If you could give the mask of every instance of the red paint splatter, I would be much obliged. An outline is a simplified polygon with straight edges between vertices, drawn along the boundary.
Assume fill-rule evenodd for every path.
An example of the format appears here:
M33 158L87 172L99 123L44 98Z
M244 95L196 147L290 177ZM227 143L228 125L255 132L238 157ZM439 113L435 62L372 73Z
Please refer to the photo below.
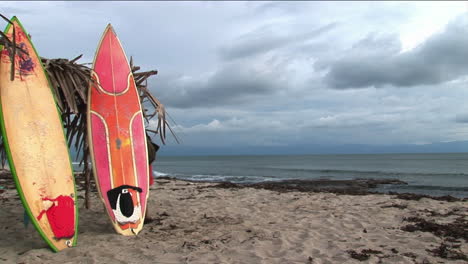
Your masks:
M46 210L42 210L37 219L40 221L44 213L46 214L54 235L57 239L74 237L75 232L75 213L74 200L69 196L63 196L61 195L54 199L47 198L43 198L44 201L49 201L54 202L50 208Z

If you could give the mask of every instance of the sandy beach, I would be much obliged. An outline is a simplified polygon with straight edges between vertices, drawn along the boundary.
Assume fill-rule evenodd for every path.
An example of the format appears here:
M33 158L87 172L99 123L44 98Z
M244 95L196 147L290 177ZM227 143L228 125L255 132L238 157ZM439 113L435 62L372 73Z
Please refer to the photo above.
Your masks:
M451 202L424 198L417 200L405 200L393 195L372 194L362 195L351 195L326 192L275 191L258 188L219 185L212 183L196 183L166 178L158 179L151 189L149 205L151 219L137 237L125 237L115 233L95 192L91 194L91 209L84 209L83 190L79 191L80 210L78 246L58 253L50 251L32 226L25 228L23 224L23 208L11 181L4 178L0 183L4 187L0 191L0 263L467 263L468 247L467 239L468 211L468 202L460 200Z

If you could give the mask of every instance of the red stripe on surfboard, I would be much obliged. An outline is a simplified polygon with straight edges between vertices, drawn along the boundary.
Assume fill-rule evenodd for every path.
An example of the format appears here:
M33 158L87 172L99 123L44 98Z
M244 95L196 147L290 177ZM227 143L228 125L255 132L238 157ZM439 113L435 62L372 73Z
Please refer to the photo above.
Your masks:
M99 175L99 186L101 190L108 190L112 189L112 185L110 179L110 172L108 158L109 160L109 152L107 142L106 126L103 120L95 114L91 112L91 121L93 129L92 132L92 140L94 156L94 164L96 173ZM105 205L108 211L113 212L108 202L106 202ZM111 214L113 220L115 215Z
M141 140L140 135L144 135L143 126L143 120L140 113L134 119L132 123L132 134L133 136L132 141L137 175L138 175L138 186L144 186L143 190L140 194L140 198L142 213L145 212L147 191L148 191L146 187L148 183L147 167L148 165L145 157L147 157L147 151L144 140Z

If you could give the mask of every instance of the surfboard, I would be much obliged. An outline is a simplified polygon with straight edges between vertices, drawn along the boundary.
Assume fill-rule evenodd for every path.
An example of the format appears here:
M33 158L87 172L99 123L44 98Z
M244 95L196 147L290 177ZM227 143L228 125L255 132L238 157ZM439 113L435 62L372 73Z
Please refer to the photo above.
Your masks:
M127 59L121 44L110 23L104 31L96 52L93 65L92 77L93 81L90 85L88 97L88 130L90 154L93 165L93 171L99 193L113 226L117 233L124 235L137 235L143 227L149 187L148 166L148 159L144 123L138 91Z
M13 175L20 198L31 221L42 237L55 252L76 245L78 220L78 210L76 204L76 192L71 162L60 115L50 84L38 55L27 33L17 18L13 17L4 32L12 40L14 27L17 46L25 50L28 54L17 52L15 59L15 73L13 82L10 78L12 62L7 49L0 47L0 121L5 148L8 158L10 169Z

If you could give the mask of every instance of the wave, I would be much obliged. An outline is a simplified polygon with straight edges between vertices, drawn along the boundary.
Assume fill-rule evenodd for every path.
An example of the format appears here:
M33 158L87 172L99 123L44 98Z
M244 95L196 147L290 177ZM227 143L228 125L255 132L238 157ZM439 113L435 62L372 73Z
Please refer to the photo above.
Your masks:
M238 175L231 175L209 174L196 174L192 175L182 174L175 174L165 173L154 171L156 177L167 176L185 180L197 181L210 182L221 182L244 183L252 183L268 181L278 181L283 180L282 178L266 177L260 176L242 175L244 176Z
M267 181L279 181L284 179L270 177L256 176L249 176L227 175L190 175L188 176L179 176L178 178L186 179L196 181L219 182L245 183L255 183Z
M155 171L153 169L154 176L159 177L165 176L169 176L171 174Z
M398 172L371 170L351 170L329 169L313 169L291 168L281 168L269 167L272 169L284 171L299 172L306 172L317 174L317 173L324 174L349 174L356 175L354 174L365 175L388 176L432 176L434 177L447 176L464 177L468 176L468 173L438 173L416 172Z
M386 192L390 191L397 192L406 192L433 195L451 195L457 197L468 197L468 186L446 186L428 185L420 184L423 182L417 181L410 181L407 185L405 184L379 185L377 188L373 189L378 192ZM277 177L268 176L238 175L203 174L195 174L191 175L187 174L175 174L159 172L155 171L155 177L168 176L184 180L207 182L220 182L243 183L249 184L270 181L281 181L293 178ZM329 171L350 174L349 172L358 173L362 176L362 171L338 170L313 170L318 172ZM323 178L345 179L345 177L327 177L322 175L317 177L301 177L301 179L325 179ZM392 175L387 172L365 171L363 172L375 176L376 173L387 176ZM393 173L393 175L405 175L401 173ZM446 176L446 174L428 174L431 175L441 175ZM458 175L467 175L465 174L455 174ZM351 178L360 178L358 177L348 177ZM426 174L420 174L421 175L428 175Z
M184 180L196 181L209 182L220 182L243 183L255 183L269 181L277 181L288 180L285 178L266 177L258 176L240 176L228 175L206 174L189 175L177 174L159 173L155 176L169 176ZM389 185L381 185L374 189L382 191L415 192L427 194L431 194L431 192L439 193L441 192L447 194L462 193L466 196L468 193L468 187L461 187L439 186L432 185L394 184Z

